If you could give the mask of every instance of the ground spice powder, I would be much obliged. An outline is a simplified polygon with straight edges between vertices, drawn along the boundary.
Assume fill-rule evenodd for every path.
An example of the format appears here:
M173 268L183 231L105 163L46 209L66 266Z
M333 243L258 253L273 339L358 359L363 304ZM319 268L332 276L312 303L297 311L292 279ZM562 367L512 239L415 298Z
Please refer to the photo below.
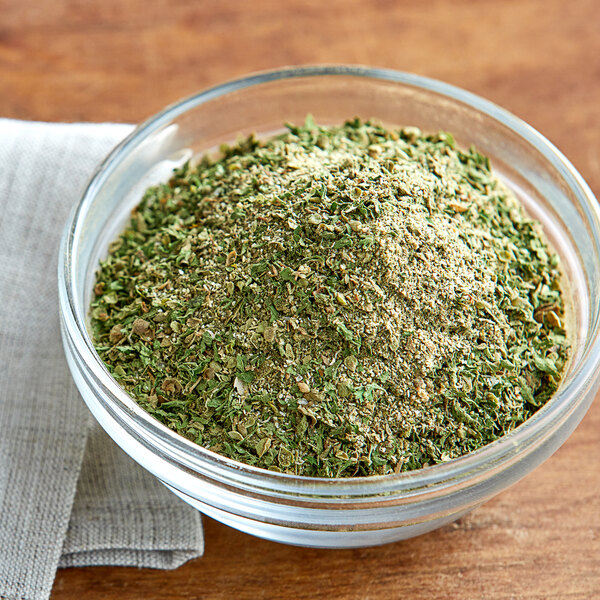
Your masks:
M268 140L249 138L221 150L220 157L177 169L169 183L150 188L98 271L90 322L96 349L114 377L145 410L172 429L204 447L247 464L300 475L338 477L384 474L414 469L455 458L490 443L525 421L556 392L568 357L559 261L544 239L540 224L529 218L514 195L492 173L488 160L474 149L460 151L449 133L425 135L415 128L392 130L356 119L341 126L318 127L309 116L303 127L288 126L286 133Z

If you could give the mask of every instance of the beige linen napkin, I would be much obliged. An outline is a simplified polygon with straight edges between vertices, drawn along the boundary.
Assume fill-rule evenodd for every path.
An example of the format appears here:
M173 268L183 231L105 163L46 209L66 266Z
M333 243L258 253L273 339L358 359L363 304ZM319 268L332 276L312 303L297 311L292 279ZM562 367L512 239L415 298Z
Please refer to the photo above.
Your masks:
M78 199L94 169L115 144L132 129L127 125L49 124L0 120L0 599L39 600L49 597L57 566L108 565L127 565L172 569L204 552L200 514L175 497L155 479L126 456L95 423L71 379L63 353L59 330L57 288L57 258L59 242L69 211Z

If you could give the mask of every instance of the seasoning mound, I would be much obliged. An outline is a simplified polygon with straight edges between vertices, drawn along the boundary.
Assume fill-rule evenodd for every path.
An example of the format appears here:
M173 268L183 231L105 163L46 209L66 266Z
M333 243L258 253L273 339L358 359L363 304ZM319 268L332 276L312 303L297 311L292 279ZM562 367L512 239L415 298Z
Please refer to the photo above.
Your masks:
M410 470L455 458L486 445L525 421L556 392L568 355L558 259L545 242L540 224L528 218L514 195L492 174L488 160L475 150L457 150L451 134L424 135L414 127L394 131L358 119L337 127L317 127L310 117L302 128L289 125L287 133L262 142L252 137L222 151L220 159L203 158L197 166L183 165L167 184L150 188L98 272L90 321L96 349L116 379L144 409L172 429L200 445L247 464L300 475L336 477L371 475Z

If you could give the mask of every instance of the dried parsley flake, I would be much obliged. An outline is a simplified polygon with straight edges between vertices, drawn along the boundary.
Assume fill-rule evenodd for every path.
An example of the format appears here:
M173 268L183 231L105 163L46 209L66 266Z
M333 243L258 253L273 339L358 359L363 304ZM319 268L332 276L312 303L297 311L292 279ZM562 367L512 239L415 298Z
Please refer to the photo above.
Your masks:
M220 159L203 158L197 166L183 165L167 184L150 188L98 272L90 320L96 349L113 375L143 408L174 431L207 448L247 464L300 475L336 477L371 475L410 470L452 459L484 446L521 424L556 392L568 356L558 258L545 243L540 224L528 218L514 195L491 172L488 159L474 150L458 150L450 134L423 135L415 128L392 130L356 119L338 127L318 127L309 117L304 127L288 126L289 132L265 141L252 137L223 150Z

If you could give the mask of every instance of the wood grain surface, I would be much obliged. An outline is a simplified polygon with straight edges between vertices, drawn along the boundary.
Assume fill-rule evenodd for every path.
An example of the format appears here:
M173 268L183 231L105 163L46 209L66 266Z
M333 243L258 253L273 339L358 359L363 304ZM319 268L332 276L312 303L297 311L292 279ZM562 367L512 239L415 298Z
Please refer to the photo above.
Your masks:
M600 189L600 3L596 0L469 0L420 2L348 0L272 1L177 0L172 2L148 0L0 0L0 117L56 121L140 121L174 100L203 88L249 72L286 65L314 63L356 63L395 68L439 78L484 96L516 113L548 137L572 160L598 196ZM453 525L416 539L376 548L342 551L300 549L258 540L205 518L206 555L171 572L122 568L67 569L59 571L52 595L53 600L95 599L356 598L600 599L600 402L595 403L575 433L550 460L515 486Z

